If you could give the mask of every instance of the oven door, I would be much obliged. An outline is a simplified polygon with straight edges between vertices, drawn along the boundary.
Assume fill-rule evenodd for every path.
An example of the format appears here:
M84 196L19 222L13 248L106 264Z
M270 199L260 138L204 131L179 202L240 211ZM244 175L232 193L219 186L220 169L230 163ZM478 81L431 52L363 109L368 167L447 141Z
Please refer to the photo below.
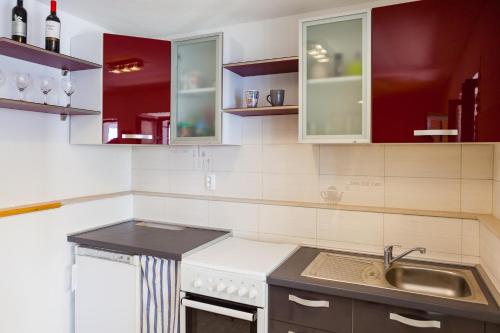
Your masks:
M180 321L181 333L246 333L263 333L263 310L258 308L237 303L197 295L181 293L181 302Z

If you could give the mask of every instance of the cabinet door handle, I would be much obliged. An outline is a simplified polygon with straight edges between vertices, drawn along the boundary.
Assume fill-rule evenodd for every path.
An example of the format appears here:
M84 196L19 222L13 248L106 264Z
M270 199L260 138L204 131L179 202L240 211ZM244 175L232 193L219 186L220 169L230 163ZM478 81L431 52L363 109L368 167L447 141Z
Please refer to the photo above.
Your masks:
M329 301L321 300L307 300L290 294L289 297L289 301L296 303L303 306L310 307L318 308L322 307L324 308L328 308L330 307L330 303Z
M121 138L124 139L140 139L151 140L153 139L153 135L147 134L122 134Z
M456 129L451 129L447 130L414 130L414 136L458 136L458 130Z
M420 328L436 328L440 329L441 327L441 323L440 321L432 320L417 320L405 317L391 312L389 317L390 319L406 325L409 326Z

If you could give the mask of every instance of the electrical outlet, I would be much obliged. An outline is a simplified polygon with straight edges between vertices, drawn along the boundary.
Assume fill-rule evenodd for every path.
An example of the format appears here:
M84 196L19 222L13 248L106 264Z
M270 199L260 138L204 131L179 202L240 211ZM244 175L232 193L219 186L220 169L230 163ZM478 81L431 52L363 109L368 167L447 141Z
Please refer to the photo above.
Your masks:
M205 178L205 185L207 190L211 191L215 191L216 189L216 175L214 174L207 174Z

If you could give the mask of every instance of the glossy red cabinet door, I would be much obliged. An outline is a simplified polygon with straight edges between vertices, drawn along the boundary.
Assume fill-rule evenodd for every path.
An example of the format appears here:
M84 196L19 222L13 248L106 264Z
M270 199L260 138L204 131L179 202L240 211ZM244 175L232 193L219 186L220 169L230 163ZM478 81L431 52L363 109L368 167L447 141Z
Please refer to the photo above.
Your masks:
M171 43L167 41L116 35L110 34L105 34L103 40L103 60L104 64L103 77L103 143L112 144L168 144L169 140L170 112L171 55Z
M379 143L471 142L487 142L500 141L500 1L496 0L424 0L377 8L372 11L372 142Z

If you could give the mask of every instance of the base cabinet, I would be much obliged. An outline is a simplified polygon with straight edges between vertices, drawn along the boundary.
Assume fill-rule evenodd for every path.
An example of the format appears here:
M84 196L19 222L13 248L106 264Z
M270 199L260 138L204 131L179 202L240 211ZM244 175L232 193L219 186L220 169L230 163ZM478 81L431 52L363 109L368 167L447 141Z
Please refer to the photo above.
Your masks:
M289 288L270 286L269 291L269 333L429 333L433 332L440 333L500 333L500 325L486 323L482 321L452 316L377 303L355 300L348 298L322 294Z
M397 307L374 303L355 301L353 303L353 333L421 333L428 332L451 333L478 333L485 332L485 323L483 322L456 317Z
M327 331L319 330L305 327L288 323L278 321L274 320L271 320L269 324L269 333L328 333Z

